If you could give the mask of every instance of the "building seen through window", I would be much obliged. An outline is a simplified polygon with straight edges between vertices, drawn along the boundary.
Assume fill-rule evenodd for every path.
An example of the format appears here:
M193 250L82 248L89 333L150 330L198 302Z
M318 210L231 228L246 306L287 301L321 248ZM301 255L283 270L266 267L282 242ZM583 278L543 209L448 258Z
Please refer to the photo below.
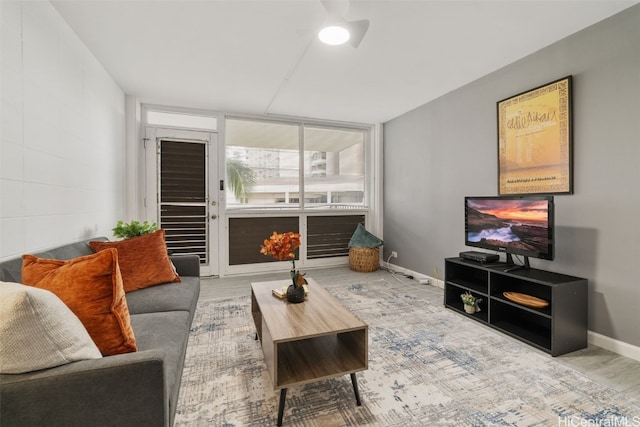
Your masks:
M304 183L304 208L316 208L361 207L364 203L364 146L366 131L361 129L345 129L322 126L305 126L301 124L261 121L242 119L228 119L226 123L227 208L297 208L301 206L301 177Z

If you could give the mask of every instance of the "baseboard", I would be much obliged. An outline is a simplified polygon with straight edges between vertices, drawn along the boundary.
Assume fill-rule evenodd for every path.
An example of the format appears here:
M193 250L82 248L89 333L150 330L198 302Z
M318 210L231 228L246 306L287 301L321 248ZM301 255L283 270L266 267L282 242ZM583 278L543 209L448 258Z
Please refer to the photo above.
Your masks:
M640 347L611 338L592 331L588 331L588 341L589 343L613 352L625 357L640 361Z
M640 347L617 340L592 331L588 331L588 343L592 344L625 357L640 361ZM444 290L444 281L437 278L434 278L421 273L417 272L389 263L383 262L382 265L390 270L413 276L418 281L421 279L425 279L429 280L429 285L436 286Z
M386 262L382 262L381 264L384 268L404 274L413 276L418 283L421 280L426 279L429 281L428 285L435 286L444 289L444 283L442 280L411 270L401 267L397 265Z

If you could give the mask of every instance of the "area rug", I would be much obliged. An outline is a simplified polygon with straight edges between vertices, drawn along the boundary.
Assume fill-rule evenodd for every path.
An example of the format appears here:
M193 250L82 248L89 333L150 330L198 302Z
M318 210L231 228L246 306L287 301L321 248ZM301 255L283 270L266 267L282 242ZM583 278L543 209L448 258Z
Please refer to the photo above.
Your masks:
M357 373L362 405L357 407L349 375L288 389L284 419L285 426L516 426L629 425L640 418L640 402L593 381L583 375L522 343L415 295L413 289L398 283L379 280L326 289L369 324L369 370ZM280 391L274 392L255 333L250 307L250 297L200 301L190 336L175 424L179 426L225 426L276 425Z

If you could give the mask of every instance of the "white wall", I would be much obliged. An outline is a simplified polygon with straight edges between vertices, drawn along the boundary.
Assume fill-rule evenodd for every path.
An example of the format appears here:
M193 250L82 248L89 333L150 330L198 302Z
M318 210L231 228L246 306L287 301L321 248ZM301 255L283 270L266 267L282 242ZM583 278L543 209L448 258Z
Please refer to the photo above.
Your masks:
M2 0L0 4L1 48L0 127L0 260L69 242L101 235L112 237L111 229L124 213L125 195L125 95L49 2L23 2Z
M385 124L384 215L385 260L393 249L398 252L397 264L410 270L443 278L444 259L470 249L464 246L464 214L463 199L465 195L496 195L498 191L496 105L497 101L568 75L573 75L574 195L555 196L556 241L554 261L530 260L534 267L587 278L589 282L589 330L596 334L640 349L640 316L636 307L640 297L640 189L640 142L640 5L639 4L503 68Z

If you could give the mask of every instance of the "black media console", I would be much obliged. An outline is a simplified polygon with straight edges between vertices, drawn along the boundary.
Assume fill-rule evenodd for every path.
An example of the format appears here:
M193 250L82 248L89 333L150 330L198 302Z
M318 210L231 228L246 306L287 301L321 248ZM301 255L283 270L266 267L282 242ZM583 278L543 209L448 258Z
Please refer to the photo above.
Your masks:
M445 263L445 282L444 303L446 307L507 334L550 354L556 356L587 347L587 299L588 283L586 279L535 269L521 269L509 271L509 265L502 263L486 264L460 258L446 258ZM524 294L545 300L550 304L543 308L533 308L508 300L502 292L514 292ZM471 315L465 313L460 296L465 290L484 300L480 303L481 311Z

